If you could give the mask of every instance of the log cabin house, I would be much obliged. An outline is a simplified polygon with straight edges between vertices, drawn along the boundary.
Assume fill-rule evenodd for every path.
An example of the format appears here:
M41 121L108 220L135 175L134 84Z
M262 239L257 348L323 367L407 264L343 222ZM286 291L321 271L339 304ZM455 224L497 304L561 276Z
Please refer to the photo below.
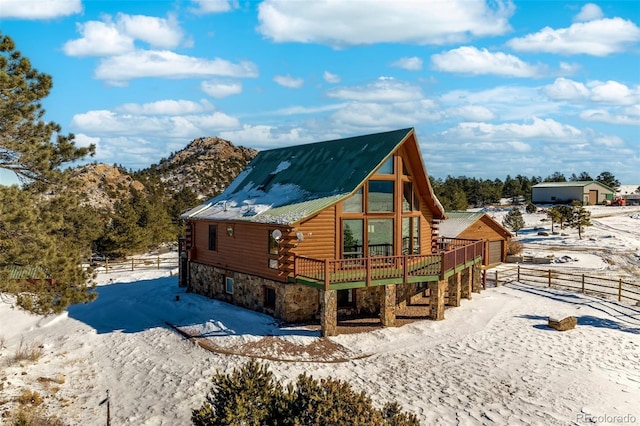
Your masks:
M271 315L287 322L320 320L322 336L335 335L339 310L379 315L383 326L395 326L395 307L421 292L428 294L430 318L444 319L445 292L448 292L448 305L459 306L461 297L471 298L471 292L480 289L479 267L483 254L483 241L438 238L438 223L445 218L445 212L431 189L414 128L399 130L262 151L251 161L222 194L184 213L185 232L180 281L191 291Z

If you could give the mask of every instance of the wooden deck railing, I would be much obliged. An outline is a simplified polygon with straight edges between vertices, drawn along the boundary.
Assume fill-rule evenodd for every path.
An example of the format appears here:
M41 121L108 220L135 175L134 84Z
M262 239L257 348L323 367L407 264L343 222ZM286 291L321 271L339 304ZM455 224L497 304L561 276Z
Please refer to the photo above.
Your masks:
M294 275L296 279L306 279L322 284L327 291L332 285L345 284L357 282L364 282L368 287L375 281L388 280L406 283L417 277L438 277L443 280L445 275L482 257L483 253L483 242L474 240L450 240L440 246L448 249L438 254L416 255L382 256L344 259L315 259L296 255L294 269Z

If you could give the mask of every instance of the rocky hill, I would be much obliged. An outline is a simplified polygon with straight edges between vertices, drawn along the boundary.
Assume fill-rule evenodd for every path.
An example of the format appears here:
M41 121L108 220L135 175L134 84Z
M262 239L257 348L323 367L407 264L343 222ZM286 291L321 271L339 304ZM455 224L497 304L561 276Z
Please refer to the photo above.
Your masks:
M161 186L168 195L188 188L200 198L209 198L222 192L228 185L259 152L255 149L234 146L231 142L217 137L204 137L193 140L183 149L173 154L148 168L135 173L134 177L146 183L151 182Z
M183 149L143 170L131 173L120 167L103 164L89 164L76 168L73 172L80 183L80 191L85 195L87 204L100 210L111 211L115 202L130 197L133 192L152 194L170 202L175 195L187 189L191 192L189 199L205 199L220 194L257 154L258 150L234 146L231 142L215 137L204 137L193 140Z
M132 178L132 176L125 171L117 167L104 164L90 164L79 167L74 171L74 175L80 183L79 191L84 194L87 204L95 208L102 210L111 210L115 201L130 196L132 190L141 192L145 189L144 185L140 182Z

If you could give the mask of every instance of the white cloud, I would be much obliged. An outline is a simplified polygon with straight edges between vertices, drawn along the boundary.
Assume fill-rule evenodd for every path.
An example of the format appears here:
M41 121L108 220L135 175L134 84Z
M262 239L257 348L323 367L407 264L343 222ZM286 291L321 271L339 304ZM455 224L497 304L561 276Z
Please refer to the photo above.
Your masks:
M241 78L246 77L254 77L258 76L257 67L252 62L244 61L237 64L218 58L211 60L180 55L170 51L159 51L139 50L126 54L102 59L95 71L95 77L102 80L106 80L113 84L121 83L130 79L146 77L181 78L220 76Z
M421 58L415 57L404 57L396 61L391 64L392 66L400 68L411 71L418 71L422 69L423 62Z
M171 16L167 19L141 15L130 15L119 13L116 20L118 26L123 28L124 33L138 40L144 41L153 47L164 48L173 48L179 45L184 36L183 32L175 18Z
M387 78L380 78L373 83L362 86L356 86L336 88L327 91L327 96L333 98L366 102L402 102L418 100L424 98L420 87L412 84Z
M63 45L63 49L66 54L72 56L103 56L123 54L134 50L134 44L136 40L143 41L154 47L171 48L178 46L184 37L183 31L173 16L168 19L139 15L129 15L118 12L115 21L108 15L104 16L102 21L89 21L83 24L77 24L77 28L82 37L78 39L68 41Z
M573 74L581 68L581 64L574 63L560 62L560 66L559 66L561 74L567 75L569 74Z
M619 105L627 105L640 102L640 86L636 86L636 89L631 89L625 85L615 81L600 82L600 81L589 82L588 86L591 90L591 99L597 102Z
M181 138L186 139L199 137L210 134L217 134L220 130L237 128L239 124L237 119L221 112L194 113L182 115L171 115L165 106L163 114L149 115L158 110L162 110L162 103L155 104L154 103L139 107L139 113L132 113L137 109L130 106L124 106L119 108L122 112L103 110L96 110L74 115L71 124L71 128L88 135L94 135L98 134L104 137L124 136L133 137L158 138ZM164 105L169 105L165 101Z
M324 71L323 76L324 80L328 83L335 84L340 82L341 80L339 76L335 74L333 74L327 71Z
M528 123L523 124L515 123L509 123L493 124L478 122L464 122L445 132L456 137L464 138L473 140L510 141L522 139L539 139L554 140L558 142L572 142L581 141L582 132L578 129L572 126L560 123L552 119L540 119L535 117Z
M543 92L550 98L556 100L578 100L587 99L590 93L589 89L583 84L569 79L559 78L554 81L554 83L543 87Z
M493 53L484 48L480 50L472 46L463 46L446 52L432 55L431 59L434 69L441 71L472 74L475 75L490 74L514 77L535 77L541 75L543 71L539 67L530 65L516 57L502 52L497 52Z
M459 117L467 121L488 121L492 120L496 118L495 114L489 109L483 106L475 105L462 105L464 106L455 107L447 109L446 111L449 116Z
M122 54L134 50L134 39L126 34L122 34L116 27L115 23L109 22L90 21L83 24L77 24L78 31L82 34L82 38L66 42L63 46L63 51L70 56L98 56Z
M96 149L98 149L100 141L100 137L93 137L80 133L79 134L75 134L75 138L74 141L76 146L79 147L88 147L92 144L96 146Z
M600 7L593 3L589 3L584 5L578 15L575 16L574 21L580 22L593 21L591 20L603 19L604 15Z
M368 0L364 8L362 2L354 1L316 0L312 2L299 2L287 0L267 0L260 3L258 16L260 23L258 30L263 36L276 42L294 42L327 44L335 47L391 42L397 42L421 44L441 44L465 41L472 37L494 36L503 34L510 30L508 21L515 9L511 1L503 0L470 2L466 0L405 0L398 2L391 2L383 0Z
M35 20L40 20L53 19L83 12L83 9L81 0L49 0L45 1L39 0L0 0L0 16L5 19L9 18L13 18Z
M245 125L239 130L224 131L220 132L220 137L224 139L231 140L236 145L250 146L257 149L268 149L278 147L302 144L303 143L313 142L318 140L309 135L306 129L297 127L282 129L276 127L265 125Z
M302 87L304 80L301 78L295 78L289 75L276 75L273 79L276 83L282 86L296 89Z
M559 102L551 101L538 87L510 86L498 86L490 89L474 91L462 90L454 90L446 93L439 97L438 101L449 108L467 105L481 106L489 109L499 120L514 121L528 119L532 117L544 117L557 113L561 110L565 111L566 107Z
M213 81L206 81L202 82L200 86L202 91L208 95L214 98L222 98L242 93L243 88L241 82L229 81L211 80Z
M610 148L624 147L624 142L619 136L613 135L601 135L594 138L593 141L595 144L603 146Z
M631 105L640 103L640 86L631 88L621 83L614 81L592 81L585 84L568 79L562 78L557 78L552 85L544 86L542 90L550 99L559 100L582 101L588 100L596 103L614 105Z
M635 105L635 106L619 110L610 111L605 109L589 109L585 110L580 113L580 118L586 121L595 122L599 122L617 125L623 125L640 126L640 105Z
M342 103L338 104L324 105L322 106L314 107L294 106L276 110L269 113L277 115L286 115L313 114L317 114L329 111L333 111L338 110L343 108L348 104Z
M364 102L355 102L349 103L346 107L339 110L330 117L337 127L348 129L352 132L370 133L396 127L413 127L417 123L432 122L442 118L442 113L432 101L426 100L419 100L417 101L383 104Z
M138 104L132 103L124 104L117 108L116 111L135 115L178 115L198 113L207 111L211 111L215 108L207 101L202 99L199 103L186 100L162 100L154 102L142 104Z
M230 11L239 7L237 0L191 0L196 6L191 9L194 13L200 14L217 13L221 13Z
M519 51L556 53L565 55L584 54L596 56L606 56L618 52L622 52L640 40L640 28L630 21L618 18L602 19L585 22L575 23L569 27L555 30L549 27L545 27L539 32L519 38L514 38L507 42L510 47Z

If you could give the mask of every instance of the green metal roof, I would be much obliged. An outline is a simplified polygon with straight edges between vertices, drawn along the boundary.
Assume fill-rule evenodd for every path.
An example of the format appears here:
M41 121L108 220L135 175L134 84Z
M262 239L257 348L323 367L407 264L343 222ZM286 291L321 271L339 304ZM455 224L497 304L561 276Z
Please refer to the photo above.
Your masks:
M43 268L39 266L29 266L19 265L13 264L3 269L7 269L9 273L9 279L45 279L50 278L49 276Z
M481 212L453 211L447 211L445 220L440 222L438 226L439 234L442 236L450 238L454 238L459 235L476 221L482 217L485 213Z
M534 185L532 188L542 188L565 187L584 187L588 185L594 184L599 185L605 188L614 192L614 190L608 186L600 182L596 181L570 181L566 182L545 182Z
M251 161L222 194L183 214L182 218L191 218L221 220L238 220L269 223L290 224L310 216L348 196L358 188L404 141L413 131L413 127L393 131L262 151Z

